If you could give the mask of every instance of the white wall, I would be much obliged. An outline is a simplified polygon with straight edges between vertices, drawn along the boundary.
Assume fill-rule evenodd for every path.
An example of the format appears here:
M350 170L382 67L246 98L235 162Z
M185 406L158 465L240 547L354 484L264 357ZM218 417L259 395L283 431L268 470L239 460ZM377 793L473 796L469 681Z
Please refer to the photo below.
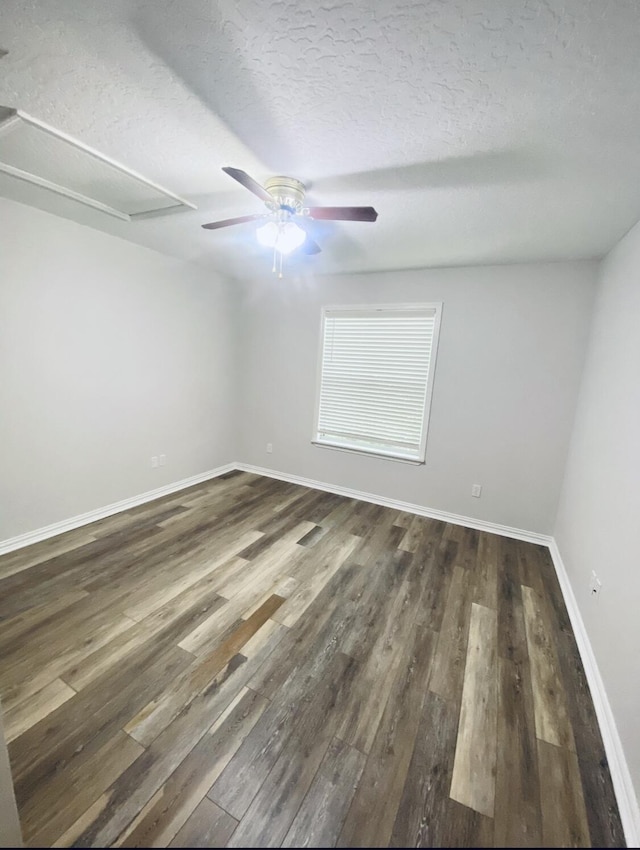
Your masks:
M593 324L557 520L555 536L601 673L637 794L640 799L640 471L640 222L602 262ZM588 585L592 569L597 572L603 584L599 599L591 598Z
M0 261L0 541L234 461L235 309L229 285L202 269L22 205L0 199L1 240ZM164 452L167 466L152 470L150 457Z
M593 262L577 262L411 271L297 279L290 275L281 280L269 275L247 287L244 292L240 354L240 461L435 509L541 533L552 532L585 351L597 269ZM321 305L390 302L440 301L444 303L425 467L311 446L316 387ZM481 500L470 496L472 483L483 484ZM266 442L273 442L273 455L266 454Z

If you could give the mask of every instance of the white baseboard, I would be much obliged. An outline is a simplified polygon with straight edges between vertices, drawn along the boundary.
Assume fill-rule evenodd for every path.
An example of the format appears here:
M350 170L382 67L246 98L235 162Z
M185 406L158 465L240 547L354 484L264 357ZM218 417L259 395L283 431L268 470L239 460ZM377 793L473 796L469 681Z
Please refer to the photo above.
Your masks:
M243 463L235 463L237 469L336 494L407 512L482 531L538 544L549 546L551 540L550 536L473 518L446 512L361 491L343 487Z
M585 626L563 561L555 539L552 538L549 548L561 588L588 682L602 736L627 845L631 848L640 846L640 811L631 776L606 691Z
M230 463L225 465L158 488L85 513L5 540L0 542L0 555L10 552L74 529L78 528L105 517L122 512L142 504L181 490L236 469L238 465Z
M134 507L237 469L364 501L471 528L542 545L549 545L551 540L549 536L421 506L319 481L242 463L230 463L223 466L70 518L5 540L0 542L0 555L16 550Z

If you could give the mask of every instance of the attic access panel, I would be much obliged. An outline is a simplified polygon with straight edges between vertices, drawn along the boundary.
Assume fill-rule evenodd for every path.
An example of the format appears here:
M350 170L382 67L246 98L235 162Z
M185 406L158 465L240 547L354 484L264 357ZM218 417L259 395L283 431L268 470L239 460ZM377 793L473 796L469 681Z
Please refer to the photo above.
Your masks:
M196 209L195 205L56 129L18 110L0 106L0 171L20 180L26 181L115 217L129 221L136 218L167 213L189 208Z

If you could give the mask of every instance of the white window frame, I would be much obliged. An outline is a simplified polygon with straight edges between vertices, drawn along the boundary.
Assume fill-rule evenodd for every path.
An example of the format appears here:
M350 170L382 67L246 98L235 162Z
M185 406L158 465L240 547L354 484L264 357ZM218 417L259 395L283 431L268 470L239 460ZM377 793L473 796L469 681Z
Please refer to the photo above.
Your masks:
M443 302L423 302L414 303L343 305L332 305L323 307L321 317L315 403L312 444L316 447L364 455L415 465L425 464L427 438L429 425L436 366ZM368 448L361 448L320 439L318 433L325 331L326 315L332 312L355 313L386 313L419 311L434 310L434 326L429 369L425 390L424 414L419 454L418 458L408 458L390 451L376 450Z

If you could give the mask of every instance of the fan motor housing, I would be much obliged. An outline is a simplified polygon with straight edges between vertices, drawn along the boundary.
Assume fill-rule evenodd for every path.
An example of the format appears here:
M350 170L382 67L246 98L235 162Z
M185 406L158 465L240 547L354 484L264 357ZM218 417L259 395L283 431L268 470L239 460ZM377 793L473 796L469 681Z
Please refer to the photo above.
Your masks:
M264 187L273 200L272 209L277 210L283 208L293 213L300 213L303 207L303 203L306 189L303 183L297 179L283 176L276 176L267 180Z

